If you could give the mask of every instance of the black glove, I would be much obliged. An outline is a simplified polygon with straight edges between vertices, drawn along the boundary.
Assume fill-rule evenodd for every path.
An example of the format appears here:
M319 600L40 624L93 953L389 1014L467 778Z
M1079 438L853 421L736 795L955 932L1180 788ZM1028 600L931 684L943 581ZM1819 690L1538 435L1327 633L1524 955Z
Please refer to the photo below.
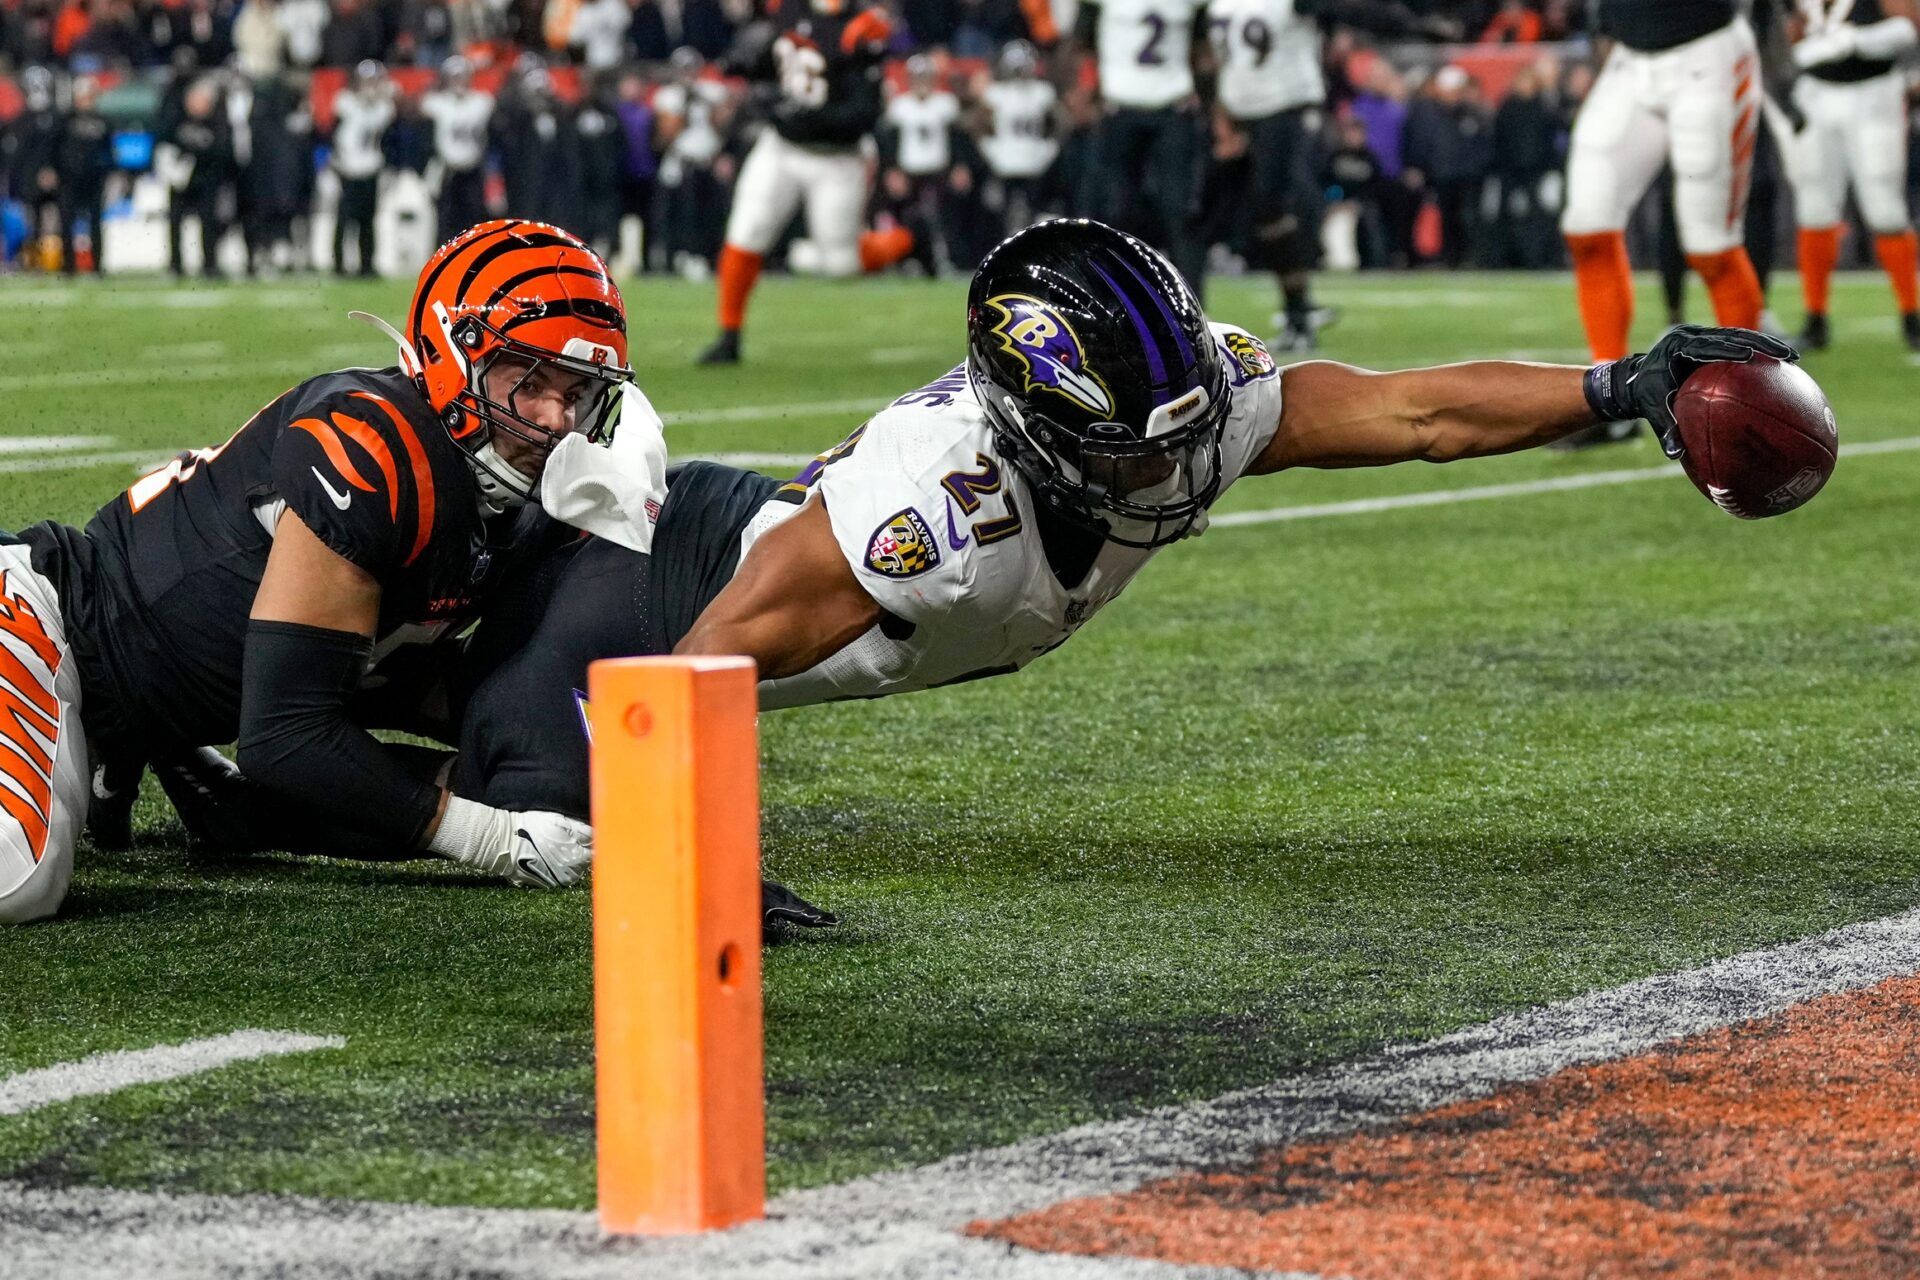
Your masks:
M1759 355L1796 362L1799 354L1783 340L1752 330L1681 324L1666 331L1647 353L1593 366L1587 373L1584 386L1589 407L1603 422L1644 418L1652 426L1668 458L1678 459L1685 453L1671 406L1682 384L1703 365L1719 362L1744 363Z
M762 893L763 933L770 932L778 926L794 926L806 928L823 928L839 924L837 915L813 905L781 884L768 880L762 880Z

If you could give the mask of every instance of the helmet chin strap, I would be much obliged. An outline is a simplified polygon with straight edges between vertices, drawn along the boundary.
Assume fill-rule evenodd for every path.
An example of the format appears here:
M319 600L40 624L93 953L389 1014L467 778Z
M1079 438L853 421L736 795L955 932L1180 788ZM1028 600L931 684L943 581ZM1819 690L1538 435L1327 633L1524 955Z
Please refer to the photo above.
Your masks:
M510 464L499 454L491 440L469 454L476 483L476 493L481 515L488 518L522 507L529 502L538 482ZM503 473L518 477L526 485L523 491L503 480Z

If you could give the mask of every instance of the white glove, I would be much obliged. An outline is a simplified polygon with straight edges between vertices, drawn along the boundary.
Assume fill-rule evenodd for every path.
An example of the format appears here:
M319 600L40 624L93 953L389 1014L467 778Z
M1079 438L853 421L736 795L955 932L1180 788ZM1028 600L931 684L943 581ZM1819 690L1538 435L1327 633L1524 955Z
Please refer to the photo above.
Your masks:
M502 877L521 887L560 888L586 879L592 860L592 830L588 824L549 811L506 811L450 795L440 823L428 847L431 852Z
M1792 47L1795 64L1803 69L1843 60L1856 52L1856 29L1850 25L1843 25L1803 38Z

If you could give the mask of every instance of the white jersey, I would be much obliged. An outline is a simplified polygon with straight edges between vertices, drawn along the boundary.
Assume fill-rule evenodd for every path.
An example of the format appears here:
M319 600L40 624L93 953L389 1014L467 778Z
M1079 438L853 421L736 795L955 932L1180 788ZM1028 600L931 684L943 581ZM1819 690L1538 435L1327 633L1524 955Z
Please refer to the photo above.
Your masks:
M885 122L897 133L898 145L895 163L904 172L913 176L943 174L952 167L951 130L960 117L960 105L954 95L945 91L936 91L923 97L911 92L901 93L892 98L885 110Z
M822 495L836 539L860 583L887 614L883 622L807 672L761 684L761 707L772 708L908 692L1016 670L1061 644L1126 586L1156 551L1107 542L1084 579L1070 588L1059 585L1031 516L1033 501L1022 477L1001 455L984 412L971 391L963 367L883 410L796 480ZM1217 323L1211 327L1229 375L1232 405L1223 429L1221 491L1244 473L1273 436L1280 417L1281 383L1272 359L1251 333ZM769 501L743 536L743 553L759 535L802 509L789 496Z
M332 167L345 178L357 179L375 176L386 166L381 142L395 115L393 99L384 92L364 94L349 89L340 91L335 97L333 105L336 120L332 142Z
M670 187L682 181L687 167L702 168L710 167L721 151L724 141L715 123L715 113L727 94L719 83L701 80L690 85L668 84L657 90L652 103L656 116L675 116L683 121L682 127L670 144L662 160L660 178Z
M1052 124L1058 97L1056 87L1041 78L993 81L986 86L982 96L991 116L991 132L981 140L980 148L993 172L1001 178L1032 178L1042 176L1056 160L1060 144L1052 135Z
M1321 62L1321 35L1315 19L1297 13L1295 0L1209 0L1207 8L1210 39L1220 62L1216 98L1226 113L1238 120L1258 119L1285 110L1322 103L1326 97Z
M1110 105L1140 109L1162 109L1194 94L1196 88L1191 65L1191 36L1196 13L1206 6L1197 0L1099 0L1096 44L1101 96Z
M323 35L331 20L331 9L325 0L281 0L272 13L285 36L287 61L295 68L309 68L317 65L323 54Z
M460 172L472 171L482 163L487 147L487 132L494 106L493 97L472 88L461 92L435 91L424 95L421 105L423 114L432 122L435 155L447 169Z

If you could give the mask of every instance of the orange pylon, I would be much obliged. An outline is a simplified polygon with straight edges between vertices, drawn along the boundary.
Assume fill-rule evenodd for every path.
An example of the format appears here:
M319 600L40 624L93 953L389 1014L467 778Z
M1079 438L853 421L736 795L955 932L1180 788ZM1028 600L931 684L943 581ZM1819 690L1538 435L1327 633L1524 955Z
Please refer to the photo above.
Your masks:
M761 984L756 668L749 658L660 658L600 660L589 671L595 865L593 874L600 1218L605 1231L624 1234L677 1234L727 1226L764 1216L765 1152Z

